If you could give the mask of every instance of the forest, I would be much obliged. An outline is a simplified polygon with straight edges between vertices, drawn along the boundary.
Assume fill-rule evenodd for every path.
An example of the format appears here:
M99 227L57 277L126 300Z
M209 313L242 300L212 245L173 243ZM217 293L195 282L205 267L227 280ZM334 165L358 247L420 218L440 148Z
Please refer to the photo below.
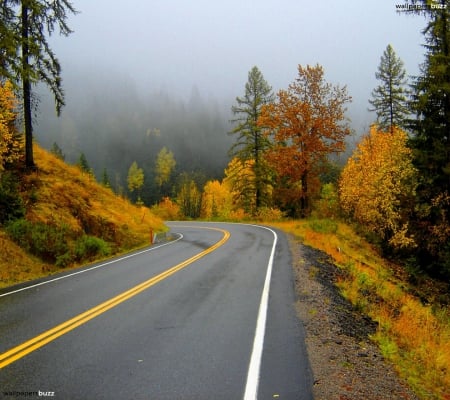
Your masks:
M14 212L14 182L18 173L17 164L24 163L25 173L40 167L34 163L32 144L34 138L62 159L79 167L116 193L136 203L150 206L168 218L260 219L303 218L322 213L353 221L386 255L404 263L409 270L443 278L450 277L450 109L448 8L414 7L404 9L399 13L424 14L428 24L424 32L424 60L419 76L407 78L401 61L390 44L381 56L376 75L379 83L368 102L376 117L369 132L358 132L362 139L346 163L336 164L336 156L344 152L352 131L346 112L352 97L346 87L328 82L322 65L299 65L291 85L275 93L257 66L250 69L243 93L237 93L234 103L225 106L212 99L204 99L194 86L188 100L180 100L163 91L142 96L123 82L108 82L94 76L95 84L72 89L81 101L66 105L61 84L61 68L42 31L51 35L56 29L68 36L67 15L76 11L69 1L48 2L35 0L17 7L14 1L2 2L2 83L1 202L6 205L0 223L6 223L21 213ZM45 87L51 91L58 115L64 105L67 109L56 125L50 126L35 116L38 105L35 94ZM15 21L19 10L22 23L20 31ZM48 103L41 103L42 112L48 112ZM127 98L115 94L123 91Z

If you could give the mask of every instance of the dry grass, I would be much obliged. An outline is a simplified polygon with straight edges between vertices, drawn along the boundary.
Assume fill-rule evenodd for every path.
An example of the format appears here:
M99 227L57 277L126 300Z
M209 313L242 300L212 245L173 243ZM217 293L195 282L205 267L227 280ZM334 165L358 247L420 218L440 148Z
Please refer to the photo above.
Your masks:
M21 183L21 193L25 201L27 210L26 219L35 222L41 222L51 225L66 225L71 237L78 237L83 234L101 237L109 243L115 253L123 252L149 243L151 228L155 233L166 229L161 219L155 216L148 208L134 206L126 199L116 196L111 190L100 185L88 174L84 173L78 168L66 164L38 146L35 146L34 151L38 171L23 176ZM46 264L25 252L9 240L6 234L0 229L0 288L39 277L58 271L55 266Z
M338 283L340 290L355 306L379 323L379 328L373 338L379 345L383 353L395 366L398 372L410 385L421 398L450 400L450 310L437 305L424 305L413 293L412 289L401 275L401 269L381 258L373 247L355 233L351 227L343 223L326 220L305 220L276 223L271 224L297 236L306 244L324 251L333 258L336 265L343 271L342 278Z

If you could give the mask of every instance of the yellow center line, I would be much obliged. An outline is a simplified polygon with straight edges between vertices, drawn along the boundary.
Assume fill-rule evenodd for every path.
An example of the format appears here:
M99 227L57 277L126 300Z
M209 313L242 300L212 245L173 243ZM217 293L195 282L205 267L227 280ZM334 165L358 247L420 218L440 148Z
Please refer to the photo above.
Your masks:
M212 246L203 251L138 285L106 301L43 333L11 349L0 355L0 369L1 369L70 331L96 317L147 289L177 272L220 247L229 239L230 235L228 231L217 228L201 227L204 229L216 230L221 232L225 235Z

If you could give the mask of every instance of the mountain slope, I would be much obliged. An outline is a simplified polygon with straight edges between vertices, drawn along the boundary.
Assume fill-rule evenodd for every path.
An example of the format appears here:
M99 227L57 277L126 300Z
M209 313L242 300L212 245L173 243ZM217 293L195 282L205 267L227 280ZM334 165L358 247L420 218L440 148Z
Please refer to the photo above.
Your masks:
M148 208L134 206L127 200L114 194L111 190L98 184L90 174L84 173L77 167L68 165L53 155L36 145L34 149L38 171L20 176L20 193L26 208L25 218L14 222L7 227L0 227L0 288L58 271L62 267L69 268L102 257L126 251L149 243L151 230L155 232L166 230L162 221L151 213Z

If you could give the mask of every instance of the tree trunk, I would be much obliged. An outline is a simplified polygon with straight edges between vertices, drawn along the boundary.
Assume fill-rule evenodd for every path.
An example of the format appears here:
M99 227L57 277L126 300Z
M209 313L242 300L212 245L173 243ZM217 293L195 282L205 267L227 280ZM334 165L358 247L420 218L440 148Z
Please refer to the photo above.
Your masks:
M28 7L22 3L22 17L21 15L22 23L22 75L24 118L25 142L25 165L27 169L34 169L35 167L33 153L33 142L32 123L31 100L31 87L30 76L29 56L28 33L29 26L28 23Z
M306 171L302 174L301 181L302 193L300 203L301 210L300 208L301 216L302 218L306 218L308 215L309 202L308 195L308 184L307 182L308 174Z

